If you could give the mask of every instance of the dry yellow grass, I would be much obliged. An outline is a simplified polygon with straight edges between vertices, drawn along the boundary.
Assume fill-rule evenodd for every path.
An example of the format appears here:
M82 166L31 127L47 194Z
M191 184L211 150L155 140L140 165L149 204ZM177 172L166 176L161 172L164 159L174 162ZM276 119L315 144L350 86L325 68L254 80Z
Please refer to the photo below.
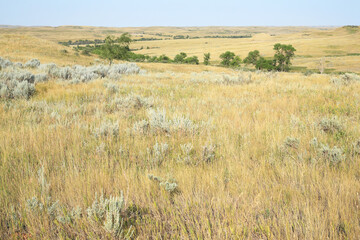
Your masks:
M8 59L14 62L25 62L33 58L38 58L42 62L53 62L59 65L70 65L77 64L88 65L95 60L93 57L88 57L81 55L75 55L75 52L71 48L60 45L47 40L45 40L24 34L9 35L5 34L0 34L0 56ZM68 51L64 54L63 50Z
M321 57L326 57L326 68L336 71L349 72L360 72L360 56L351 56L347 54L360 54L360 31L350 31L344 28L319 28L297 27L176 27L118 28L61 26L56 28L50 27L0 28L0 54L4 57L10 57L15 60L22 61L31 57L36 57L47 62L51 61L62 64L72 64L77 63L86 65L98 57L94 56L90 58L85 56L75 57L73 50L56 44L60 41L87 39L103 39L108 35L118 36L126 31L132 33L134 38L145 37L168 38L154 34L173 35L185 35L202 37L209 35L218 35L223 36L252 34L253 38L235 39L218 39L208 38L177 40L143 41L133 43L132 48L137 49L144 48L135 53L147 54L151 56L165 54L173 58L178 52L184 52L190 55L197 55L201 61L204 53L210 52L213 63L218 63L220 54L226 51L232 51L243 58L247 57L248 52L256 49L260 51L263 56L268 57L273 56L273 45L277 43L292 44L297 50L293 65L297 67L304 67L317 71ZM60 54L60 49L66 49L70 52L67 57Z
M149 72L144 75L127 75L118 82L102 79L88 83L72 84L54 79L36 85L36 94L29 100L0 100L0 239L109 239L116 238L101 223L88 220L85 211L92 204L96 193L115 196L123 191L126 202L126 211L121 212L125 230L131 225L136 229L132 238L141 239L357 239L360 234L359 184L360 168L360 132L359 119L360 114L359 81L346 86L330 84L331 75L315 74L308 76L298 73L278 73L244 72L212 66L142 63L138 65ZM141 98L154 97L154 109L165 109L168 120L184 115L200 128L194 132L183 130L142 134L132 132L134 124L147 118L148 108L142 106L114 107L114 99L129 96L137 93ZM58 215L67 215L73 207L80 206L84 217L70 222L62 223L59 218L50 215L45 211L31 211L25 202L36 195L43 202L48 195L64 207ZM172 195L148 177L149 173L164 179L172 177L177 181L179 191ZM323 132L318 124L322 118L338 117L343 130L331 132ZM156 143L167 143L170 149L160 164L155 163L150 151ZM100 137L93 133L109 121L118 123L117 134ZM50 186L46 195L38 181L38 171L42 166ZM180 145L191 143L195 147L190 155L190 162L178 161L185 157ZM222 75L230 77L240 76L247 80L251 74L251 82L232 84L223 80ZM342 155L321 154L322 144L342 149ZM25 61L27 47L17 53L9 52L8 56L15 61ZM210 160L204 146L216 145L214 158ZM56 62L55 51L39 60ZM106 81L119 87L116 93L108 91ZM71 64L72 60L60 55L58 64ZM40 58L42 50L39 45L32 56ZM288 137L298 140L298 144L289 144ZM319 145L310 144L315 137Z
M44 165L46 178L51 184L50 193L52 198L68 206L79 206L84 210L90 205L95 193L104 192L107 196L116 195L123 189L128 205L136 206L139 215L134 223L137 239L158 238L253 239L355 239L360 234L359 217L359 155L355 154L353 144L360 136L358 123L359 109L359 83L340 88L329 83L329 75L313 75L307 78L300 74L252 74L253 83L242 85L226 85L203 81L212 75L197 75L193 73L194 67L184 65L176 72L167 71L168 64L142 64L151 72L144 76L126 76L117 85L121 88L118 94L110 94L103 86L103 80L85 84L73 85L52 82L37 84L37 95L28 101L1 102L0 148L1 158L1 221L5 223L11 219L11 205L21 214L25 230L13 223L8 230L2 223L2 233L5 238L15 231L34 238L84 238L111 237L104 230L88 223L83 220L70 225L53 222L43 215L33 215L25 206L26 200L38 194L37 170ZM169 120L177 115L185 115L197 124L203 121L210 123L202 127L199 134L163 133L133 136L129 132L135 122L146 118L146 109L109 109L112 99L134 93L144 97L152 96L155 100L155 108L166 109ZM203 147L211 143L217 145L214 162L195 165L178 162L178 158L181 154L180 145L190 142L194 145L195 153L192 160L201 159ZM338 165L332 165L317 152L309 143L314 136L322 143L343 148L345 159ZM156 142L169 144L170 152L160 166L150 165L146 149L152 147ZM165 178L171 176L177 180L180 192L172 197L147 178L148 173ZM341 134L322 133L317 124L322 117L339 116L345 129ZM119 135L115 137L96 138L92 131L108 120L119 122ZM299 138L299 148L283 148L286 137ZM215 66L203 70L214 70L213 75L217 74ZM227 74L239 74L227 69Z

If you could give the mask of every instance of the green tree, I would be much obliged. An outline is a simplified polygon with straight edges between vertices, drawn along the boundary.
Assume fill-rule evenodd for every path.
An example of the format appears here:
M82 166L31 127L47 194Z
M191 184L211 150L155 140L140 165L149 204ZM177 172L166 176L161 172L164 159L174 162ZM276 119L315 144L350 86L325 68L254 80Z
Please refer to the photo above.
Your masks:
M130 51L130 45L132 41L131 36L129 33L123 33L120 37L115 40L121 45L119 46L121 46L125 48L129 51Z
M291 59L294 57L296 49L291 45L287 45L278 43L274 45L274 50L276 51L274 57L275 65L275 69L279 71L289 71L291 64Z
M167 63L171 62L171 59L167 56L164 54L160 55L157 59L157 62Z
M274 70L275 66L274 65L274 60L268 60L262 57L261 57L256 61L255 65L256 69L261 70L265 70L270 71Z
M183 52L180 52L182 53L176 55L174 59L174 62L177 63L183 63L185 58L187 57L187 54Z
M249 52L247 57L245 58L243 62L247 64L251 64L255 65L258 60L259 60L260 56L260 52L258 50L254 50L254 51Z
M230 66L235 67L239 67L241 63L241 58L239 56L235 56L233 59L232 61L231 59Z
M154 57L150 57L148 60L148 62L157 62L158 60L157 56L152 56Z
M101 45L99 50L96 50L96 54L97 52L101 57L109 60L110 64L111 65L114 59L127 59L129 50L129 45L131 41L131 38L129 41L128 36L129 35L123 34L120 38L116 38L113 36L108 36L106 37L103 45Z
M198 57L196 56L191 56L193 57L188 57L185 59L184 60L185 63L190 64L197 64L198 66L199 62Z
M227 52L221 54L220 56L221 60L222 58L221 65L226 66L230 66L231 61L234 59L235 55L235 53L229 51L225 51Z
M210 53L204 53L204 65L210 65Z

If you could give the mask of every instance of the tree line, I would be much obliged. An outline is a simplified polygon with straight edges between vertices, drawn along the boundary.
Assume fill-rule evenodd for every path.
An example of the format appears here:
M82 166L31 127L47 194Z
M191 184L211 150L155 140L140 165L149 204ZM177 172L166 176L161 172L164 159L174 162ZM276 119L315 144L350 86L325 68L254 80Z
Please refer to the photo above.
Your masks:
M125 60L139 62L150 62L173 63L196 64L201 64L197 56L187 56L187 54L183 52L178 54L172 59L164 54L159 56L151 56L135 53L130 49L130 45L133 41L129 33L125 33L117 38L110 36L106 37L102 45L98 45L74 48L83 52L82 54L87 55L91 53L96 54L105 59L109 60L110 65L114 59L121 60ZM250 51L247 57L243 60L233 52L229 51L224 52L219 56L221 60L220 65L227 67L231 67L236 68L240 67L242 63L248 65L253 65L257 70L278 71L290 71L291 61L295 55L296 49L291 45L276 43L273 48L275 52L274 56L270 59L262 57L258 50ZM211 56L210 53L205 53L203 57L203 65L210 65L210 60Z

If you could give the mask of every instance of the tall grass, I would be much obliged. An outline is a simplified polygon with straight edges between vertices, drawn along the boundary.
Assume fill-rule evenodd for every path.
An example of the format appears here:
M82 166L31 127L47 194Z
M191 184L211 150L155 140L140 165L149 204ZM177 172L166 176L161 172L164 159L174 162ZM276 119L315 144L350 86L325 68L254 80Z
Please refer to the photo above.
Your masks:
M145 75L123 75L121 80L111 83L118 86L118 91L109 93L102 79L76 84L50 81L36 83L36 93L29 99L0 100L0 238L65 239L135 238L140 239L354 239L359 237L360 171L358 143L360 136L358 121L360 114L359 83L339 86L330 83L330 76L313 74L306 77L300 74L280 73L272 76L262 73L251 73L251 81L244 84L222 84L211 80L211 75L197 76L183 66L180 72L157 73L155 69ZM145 120L154 131L144 134L133 134L133 125ZM328 125L326 119L341 119L341 131L326 131ZM240 73L227 71L230 79L237 79ZM50 210L30 210L41 204ZM197 125L196 131L178 130ZM170 131L162 131L164 125L169 127ZM164 112L163 122L158 118Z

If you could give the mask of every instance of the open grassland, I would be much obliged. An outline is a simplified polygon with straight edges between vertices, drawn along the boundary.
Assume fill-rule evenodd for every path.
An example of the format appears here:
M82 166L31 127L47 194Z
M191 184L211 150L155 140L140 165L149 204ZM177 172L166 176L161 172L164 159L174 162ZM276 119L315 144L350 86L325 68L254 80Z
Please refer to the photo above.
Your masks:
M89 64L99 56L90 57L76 54L71 48L58 45L58 41L78 40L85 39L89 40L102 39L109 35L119 36L125 32L130 32L135 40L142 37L159 38L164 40L134 42L131 46L132 49L137 49L136 53L146 54L152 56L157 56L165 54L172 58L180 52L185 52L190 56L195 55L202 61L204 53L211 52L211 64L218 64L220 54L226 51L233 51L243 59L247 56L248 52L257 49L265 57L273 57L273 45L276 43L291 44L297 49L295 58L293 62L294 69L304 71L309 70L318 71L321 58L324 58L326 71L347 72L355 72L360 73L360 30L343 27L339 28L280 27L160 27L138 28L110 28L96 27L65 26L61 27L32 27L10 28L0 28L0 55L18 61L26 61L31 57L35 57L45 62L54 62L58 64L74 64L75 61L84 65ZM203 38L207 36L243 36L252 34L252 38ZM201 38L193 39L171 39L177 35ZM68 54L64 54L61 50L67 50Z
M355 239L360 235L359 185L360 167L360 111L360 80L345 84L331 80L332 76L315 74L308 76L297 73L282 73L242 72L214 67L160 64L140 64L147 72L125 75L116 80L109 77L82 83L52 78L45 82L36 83L36 93L28 100L0 100L0 238L65 239L131 238L146 239Z
M60 65L71 65L75 64L89 65L94 59L93 57L89 57L81 55L75 55L75 53L72 49L47 40L42 39L29 35L24 34L20 35L19 34L13 35L3 34L5 35L0 35L0 56L10 59L13 62L24 62L32 58L36 58L43 62L53 62Z
M116 63L110 66L92 56L77 55L71 48L60 45L56 41L98 38L108 35L105 28L79 27L61 27L57 28L18 28L0 29L0 56L24 63L31 58L39 58L24 64L17 64L1 59L0 84L0 239L277 239L357 239L360 234L360 125L360 76L353 74L345 75L286 73L235 70L215 66L153 63L123 64ZM216 64L218 55L228 49L244 57L249 51L257 49L266 56L271 56L273 43L278 42L294 45L298 51L293 63L297 67L316 68L321 57L326 56L327 67L340 71L359 72L359 32L342 29L276 28L144 28L145 34L186 34L193 31L195 36L205 36L210 33L232 35L260 31L251 39L195 39L134 42L132 48L145 47L139 52L154 55L166 54L172 57L181 51L201 57L204 52L212 53L212 63ZM106 29L114 32L125 29ZM150 49L145 46L160 47Z

